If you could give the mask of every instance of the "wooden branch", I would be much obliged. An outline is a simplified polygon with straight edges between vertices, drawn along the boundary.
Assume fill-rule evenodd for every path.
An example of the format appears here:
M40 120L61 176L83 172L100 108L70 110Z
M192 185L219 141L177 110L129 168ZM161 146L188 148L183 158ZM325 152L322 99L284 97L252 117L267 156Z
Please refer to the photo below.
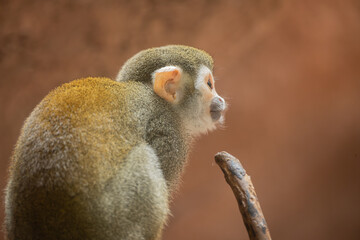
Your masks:
M250 176L247 175L245 170L238 159L228 153L223 151L215 155L215 160L223 172L227 182L230 186L237 200L238 204L246 229L247 229L250 240L271 240L270 233L268 228L259 203L256 194L255 190L251 181Z

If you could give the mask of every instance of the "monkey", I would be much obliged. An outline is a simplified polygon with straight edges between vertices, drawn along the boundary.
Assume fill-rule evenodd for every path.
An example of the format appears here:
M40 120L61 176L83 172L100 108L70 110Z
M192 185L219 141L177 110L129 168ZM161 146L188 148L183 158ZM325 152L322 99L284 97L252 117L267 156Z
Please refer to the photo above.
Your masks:
M94 239L159 240L170 213L169 204L177 187L192 144L198 136L214 129L224 122L224 112L227 107L225 100L216 93L213 72L214 63L212 57L204 51L192 47L180 45L169 45L141 51L125 62L115 79L90 77L76 80L64 84L51 91L34 109L24 123L13 153L9 170L9 178L5 193L5 223L6 235L9 240L44 239Z

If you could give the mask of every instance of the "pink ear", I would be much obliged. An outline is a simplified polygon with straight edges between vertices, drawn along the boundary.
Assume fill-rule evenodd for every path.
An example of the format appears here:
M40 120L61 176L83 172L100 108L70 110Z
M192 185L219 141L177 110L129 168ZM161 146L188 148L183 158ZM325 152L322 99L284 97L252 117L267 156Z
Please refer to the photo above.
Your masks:
M181 72L179 68L175 67L165 67L160 69L154 73L153 86L154 92L167 101L173 103L176 99L176 93L179 87L179 84L181 76Z

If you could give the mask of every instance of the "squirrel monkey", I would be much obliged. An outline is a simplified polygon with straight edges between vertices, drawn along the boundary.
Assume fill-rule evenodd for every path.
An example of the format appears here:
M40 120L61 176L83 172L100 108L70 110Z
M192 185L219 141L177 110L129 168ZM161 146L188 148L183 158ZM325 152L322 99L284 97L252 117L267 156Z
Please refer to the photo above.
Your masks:
M51 92L37 105L25 122L12 157L9 181L6 190L5 210L6 216L5 223L8 240L41 239L108 239L141 240L160 239L162 230L169 213L169 198L176 187L194 137L213 129L222 121L226 103L216 92L212 73L213 60L206 52L191 47L176 45L172 45L141 51L126 62L121 69L115 81L107 78L85 78L62 85Z

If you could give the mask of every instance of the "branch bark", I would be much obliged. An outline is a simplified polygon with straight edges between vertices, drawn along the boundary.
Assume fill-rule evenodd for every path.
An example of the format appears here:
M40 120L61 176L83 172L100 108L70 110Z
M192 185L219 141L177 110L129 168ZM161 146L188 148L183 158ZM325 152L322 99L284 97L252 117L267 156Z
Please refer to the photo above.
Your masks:
M238 204L246 229L247 229L250 240L271 240L270 233L259 203L254 187L249 176L238 159L228 153L223 151L216 154L215 156L215 160L223 172L225 178L227 182L230 186L237 200Z

